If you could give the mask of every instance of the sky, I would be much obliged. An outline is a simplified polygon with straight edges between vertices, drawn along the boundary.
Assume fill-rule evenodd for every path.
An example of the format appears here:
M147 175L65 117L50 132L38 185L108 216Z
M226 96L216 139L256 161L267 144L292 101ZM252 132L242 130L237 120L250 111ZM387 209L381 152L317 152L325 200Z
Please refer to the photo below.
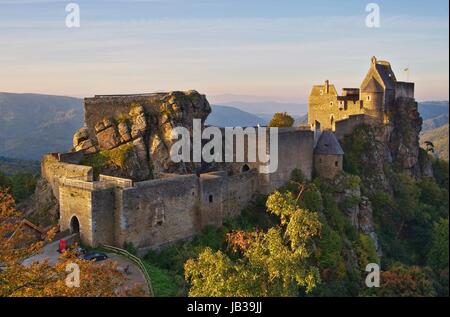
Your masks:
M390 61L399 80L409 80L416 82L416 100L449 100L449 21L447 0L419 1L373 1L380 7L380 28L366 27L366 5L372 1L350 0L342 1L320 0L301 1L297 0L82 0L75 1L41 0L0 0L0 92L27 92L84 97L100 94L139 93L194 89L206 95L211 102L228 99L265 100L299 103L306 103L311 87L328 79L340 89L346 87L358 87L369 68L371 56ZM66 5L71 2L77 3L80 8L80 28L66 28Z

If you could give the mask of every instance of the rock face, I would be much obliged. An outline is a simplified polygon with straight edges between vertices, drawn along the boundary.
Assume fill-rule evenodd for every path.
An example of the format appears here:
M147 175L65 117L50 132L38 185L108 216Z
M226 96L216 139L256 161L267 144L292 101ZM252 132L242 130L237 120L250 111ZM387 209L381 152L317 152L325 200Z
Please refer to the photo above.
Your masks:
M419 136L421 128L422 120L417 110L417 104L414 99L402 98L398 98L393 105L389 109L387 116L389 120L388 124L367 125L363 125L356 128L352 134L341 140L346 155L347 163L350 159L358 162L359 168L359 172L353 171L362 176L365 193L370 196L380 191L392 193L393 189L389 177L389 173L393 169L398 172L404 172L412 176L417 177L424 175L431 175L430 164L425 162L420 162L420 153Z
M340 174L336 178L332 180L334 191L333 195L336 201L342 208L352 224L358 232L368 235L372 238L378 254L381 256L382 252L374 226L372 205L369 199L362 195L358 177L344 174Z
M76 132L73 139L73 151L82 151L87 155L83 164L94 166L96 175L100 173L114 176L130 178L136 181L140 181L152 178L155 173L193 173L199 168L199 164L189 163L174 163L170 158L170 146L177 140L172 140L172 129L180 125L188 129L192 136L193 119L199 119L203 123L212 110L205 96L195 91L141 95L113 96L99 96L85 99L85 126Z

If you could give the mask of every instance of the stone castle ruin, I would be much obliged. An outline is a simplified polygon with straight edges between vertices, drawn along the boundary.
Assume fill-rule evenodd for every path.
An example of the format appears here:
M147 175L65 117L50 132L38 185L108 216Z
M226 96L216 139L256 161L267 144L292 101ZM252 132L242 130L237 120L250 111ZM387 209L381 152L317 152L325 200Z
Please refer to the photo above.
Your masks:
M226 218L238 215L257 193L268 194L286 183L294 170L299 169L308 180L315 175L331 178L342 171L344 153L338 140L352 131L360 123L389 124L389 108L395 105L397 98L413 98L413 84L397 82L388 62L379 62L373 57L370 70L359 89L344 89L343 96L338 96L333 85L314 86L310 96L309 125L295 128L280 128L278 140L278 168L274 173L265 174L258 171L261 162L225 163L194 163L186 162L174 163L170 158L170 148L174 141L171 137L171 130L180 125L192 131L193 119L202 119L202 125L212 110L206 97L194 91L132 95L107 95L84 99L85 126L74 134L72 152L47 154L42 160L42 177L48 182L59 205L59 229L79 232L82 243L91 246L106 244L122 247L126 243L131 243L142 251L192 237L208 225L220 226Z

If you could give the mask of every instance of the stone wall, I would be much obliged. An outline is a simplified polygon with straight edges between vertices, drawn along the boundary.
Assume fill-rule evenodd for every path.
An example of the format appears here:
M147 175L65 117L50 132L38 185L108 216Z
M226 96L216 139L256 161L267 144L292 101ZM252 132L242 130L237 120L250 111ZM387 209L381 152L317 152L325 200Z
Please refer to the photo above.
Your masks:
M58 159L58 155L47 154L49 155L45 155L41 161L41 177L47 180L51 187L55 198L59 199L59 185L58 183L61 178L69 178L78 179L86 181L93 181L93 171L92 167L85 166L61 162Z
M314 133L315 132L296 128L279 128L278 153L278 168L274 173L268 174L259 174L260 191L263 193L269 193L284 185L289 179L293 170L295 169L299 169L307 179L311 179L313 170Z
M343 140L345 136L352 134L355 128L361 125L366 124L374 124L377 122L372 117L362 114L360 115L353 115L348 118L344 120L337 121L336 123L336 127L335 134L338 139L338 140L342 141Z
M395 96L396 100L398 98L410 98L414 99L414 83L406 82L396 82Z
M336 89L333 85L328 84L329 88L327 90L327 83L324 85L318 85L314 86L309 97L308 123L315 127L316 121L320 123L321 129L329 129L334 130L336 122L347 118L352 115L360 114L364 114L363 101L353 96L338 96Z
M124 242L130 242L138 248L156 247L164 244L191 237L199 230L200 225L197 221L198 217L198 177L194 175L181 176L177 177L136 183L134 187L120 190L116 193L121 196L122 206L116 209L118 223L116 222L115 232L116 236L115 243L119 246L123 246Z
M67 182L62 178L59 187L60 215L60 222L59 220L60 231L70 230L73 217L76 217L79 223L81 243L88 245L93 245L94 240L92 226L92 188L80 186L72 182Z

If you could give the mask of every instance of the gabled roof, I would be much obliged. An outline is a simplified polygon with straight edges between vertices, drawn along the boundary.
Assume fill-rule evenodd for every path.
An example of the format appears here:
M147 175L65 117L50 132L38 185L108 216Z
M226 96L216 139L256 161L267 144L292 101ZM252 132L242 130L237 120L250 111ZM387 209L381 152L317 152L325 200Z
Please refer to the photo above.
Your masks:
M361 92L365 92L364 90L372 79L375 79L381 87L385 90L390 90L395 89L396 83L397 80L389 62L385 61L379 61L374 57L372 57L371 67L368 72L361 85ZM377 87L373 89L377 89Z
M385 85L386 89L394 89L395 87L395 83L396 79L394 74L389 63L384 61L378 61L376 64L376 69L379 74Z
M383 92L383 88L377 80L374 80L376 79L372 77L365 87L362 90L365 92L374 93Z
M344 155L344 152L340 144L335 135L332 131L327 130L322 132L317 143L315 148L314 151L315 154L330 155Z

